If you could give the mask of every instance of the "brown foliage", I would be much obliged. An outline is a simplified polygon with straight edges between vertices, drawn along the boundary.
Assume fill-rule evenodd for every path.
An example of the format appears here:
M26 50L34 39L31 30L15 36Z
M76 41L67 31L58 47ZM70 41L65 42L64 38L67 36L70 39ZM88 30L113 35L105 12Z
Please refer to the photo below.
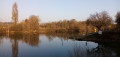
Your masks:
M99 31L101 27L110 25L112 23L112 19L105 10L104 12L103 10L103 12L90 15L91 16L87 19L87 23L86 24L94 26L97 28L98 28Z

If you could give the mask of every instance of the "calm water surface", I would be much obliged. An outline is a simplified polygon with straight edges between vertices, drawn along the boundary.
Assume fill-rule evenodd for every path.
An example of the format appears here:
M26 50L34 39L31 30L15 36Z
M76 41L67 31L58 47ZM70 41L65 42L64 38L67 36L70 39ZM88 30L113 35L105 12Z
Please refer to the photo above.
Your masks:
M100 43L91 42L87 41L79 41L71 39L68 39L69 36L63 35L65 36L55 35L48 35L44 34L30 35L21 35L17 34L19 35L6 35L8 36L4 35L0 36L0 57L118 57L119 55L119 50L118 52L112 48L110 47L108 47Z

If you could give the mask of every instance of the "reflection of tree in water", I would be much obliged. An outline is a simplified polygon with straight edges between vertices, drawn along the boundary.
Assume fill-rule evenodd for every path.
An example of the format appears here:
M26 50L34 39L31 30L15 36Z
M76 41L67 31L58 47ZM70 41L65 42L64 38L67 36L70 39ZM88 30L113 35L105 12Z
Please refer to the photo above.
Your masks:
M73 50L68 52L69 57L116 57L117 56L115 52L109 48L104 46L105 45L97 44L99 45L95 48L89 49L89 45L88 47L86 46L88 48L82 47L79 45L75 44L75 47L74 45Z
M55 38L59 38L61 41L63 47L63 45L64 40L67 40L71 37L79 37L83 35L80 33L48 33L44 35L47 36L47 37L49 41L49 42L53 40Z
M71 37L79 37L83 34L77 33L48 33L46 34L47 38L49 38L50 41L54 40L52 39L58 37L59 38L63 38L64 40L68 40L70 36Z
M2 42L4 37L5 38L7 37L5 35L0 33L0 45Z
M12 43L12 57L18 57L18 41L17 40L13 40Z
M84 52L85 47L78 45L80 44L74 43L74 45L72 51L69 51L68 53L69 57L87 57L85 50Z
M15 35L10 35L9 37L12 41L12 56L14 57L18 57L18 50L19 52L18 47L19 46L18 43L19 40L23 42L27 43L32 46L38 46L39 40L39 34L30 34L24 35L26 34L22 35L24 34L13 34Z
M89 53L89 57L116 57L116 53L112 50L110 48L103 46L105 45L100 44L99 43L97 47L92 49Z
M53 40L55 37L50 35L46 35L49 41L49 42Z
M3 36L2 38L0 35L0 45L2 42Z
M27 43L32 46L38 46L39 42L39 34L31 34L24 36L22 41Z
M39 34L13 34L15 35L11 35L8 37L12 40L15 40L24 42L30 45L31 46L38 46L39 40L40 42L39 38Z

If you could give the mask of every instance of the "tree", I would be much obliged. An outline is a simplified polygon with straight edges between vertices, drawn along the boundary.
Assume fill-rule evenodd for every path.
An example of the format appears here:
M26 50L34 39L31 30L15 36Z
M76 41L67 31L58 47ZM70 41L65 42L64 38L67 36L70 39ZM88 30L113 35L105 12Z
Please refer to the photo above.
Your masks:
M69 31L72 32L79 32L79 24L78 26L79 23L74 19L73 19L69 21Z
M120 12L117 12L116 17L117 28L120 29Z
M2 22L0 22L0 28L2 28Z
M38 16L32 15L31 17L30 15L28 22L30 23L27 25L30 25L30 30L33 31L38 31L39 29L39 20L40 20Z
M18 11L16 1L13 5L12 12L12 18L14 22L15 26L17 24L18 20Z
M1 21L0 23L0 33L2 30L3 25Z
M105 10L104 12L103 10L103 12L90 15L91 16L87 19L86 23L87 22L86 24L94 26L99 30L102 28L100 27L106 26L106 27L110 24L112 23L112 19Z

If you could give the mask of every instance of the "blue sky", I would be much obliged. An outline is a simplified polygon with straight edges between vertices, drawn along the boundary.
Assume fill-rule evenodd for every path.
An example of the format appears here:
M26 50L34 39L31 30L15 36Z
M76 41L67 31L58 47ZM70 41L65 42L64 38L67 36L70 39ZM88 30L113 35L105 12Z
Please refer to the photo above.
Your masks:
M11 16L12 18L12 7L15 2L16 2L18 6L19 16L19 22L22 22L20 21L27 19L25 18L29 18L29 16L34 15L40 16L38 17L40 18L42 23L47 22L57 21L66 19L69 20L74 18L75 19L78 21L82 21L86 20L89 16L91 14L93 14L97 12L106 11L110 14L109 15L113 17L114 20L115 18L115 16L118 11L120 11L120 0L0 0L0 21L7 22L12 21Z

